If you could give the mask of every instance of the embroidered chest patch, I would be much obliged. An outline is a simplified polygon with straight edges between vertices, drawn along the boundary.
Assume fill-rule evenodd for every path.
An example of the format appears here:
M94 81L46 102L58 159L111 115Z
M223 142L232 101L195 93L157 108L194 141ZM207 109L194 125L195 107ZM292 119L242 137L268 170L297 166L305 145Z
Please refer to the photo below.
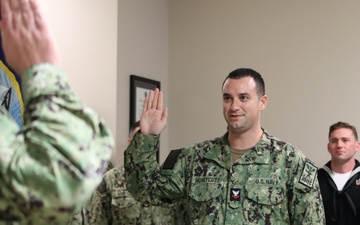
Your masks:
M230 200L233 201L240 201L240 189L232 188L230 190Z

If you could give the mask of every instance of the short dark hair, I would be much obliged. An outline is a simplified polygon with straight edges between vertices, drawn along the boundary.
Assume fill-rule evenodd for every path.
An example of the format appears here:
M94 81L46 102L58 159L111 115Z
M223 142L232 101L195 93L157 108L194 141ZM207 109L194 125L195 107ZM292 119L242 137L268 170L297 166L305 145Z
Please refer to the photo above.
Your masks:
M251 77L255 81L256 85L257 94L259 98L265 95L265 83L261 75L256 71L252 69L248 68L238 68L229 73L229 74L225 79L222 85L222 89L227 79L240 79L246 77Z
M329 133L328 137L330 138L331 133L336 130L342 128L350 129L353 133L356 140L358 140L358 137L356 127L349 124L349 123L338 121L340 122L334 123L334 124L330 126L329 131Z
M137 121L133 124L132 125L130 128L129 133L129 137L131 138L133 132L136 128L140 127L140 121Z

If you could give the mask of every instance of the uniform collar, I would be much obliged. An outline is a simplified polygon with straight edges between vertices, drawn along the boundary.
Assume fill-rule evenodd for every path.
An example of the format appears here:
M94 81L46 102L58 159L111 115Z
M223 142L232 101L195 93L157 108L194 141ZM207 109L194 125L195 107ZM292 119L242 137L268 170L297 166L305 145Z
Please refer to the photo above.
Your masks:
M272 142L269 134L263 128L263 133L259 142L253 147L246 152L243 156L239 158L235 164L269 164L271 150L269 146ZM204 155L205 158L212 160L216 162L221 166L229 170L232 166L231 158L230 147L228 140L228 131L220 138L215 141L215 142L210 148Z

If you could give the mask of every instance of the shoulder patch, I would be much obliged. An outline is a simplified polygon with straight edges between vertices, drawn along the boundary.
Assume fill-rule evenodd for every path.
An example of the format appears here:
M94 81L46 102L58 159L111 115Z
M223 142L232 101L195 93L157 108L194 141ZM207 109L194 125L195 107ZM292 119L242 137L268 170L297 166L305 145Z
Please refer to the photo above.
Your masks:
M302 171L299 182L304 185L310 188L312 188L317 174L317 167L310 162L308 161L306 161L304 165L303 171Z
M172 150L167 157L161 168L164 169L173 169L175 164L177 161L178 157L182 150L183 149L178 149L176 150Z

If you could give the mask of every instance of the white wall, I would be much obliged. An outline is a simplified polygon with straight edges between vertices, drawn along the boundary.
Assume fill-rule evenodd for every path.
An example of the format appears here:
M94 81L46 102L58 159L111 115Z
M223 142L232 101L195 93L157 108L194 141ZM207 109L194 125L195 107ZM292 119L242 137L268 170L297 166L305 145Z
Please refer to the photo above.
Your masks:
M293 1L277 0L273 1L217 0L183 0L181 1L169 1L170 23L170 110L169 139L170 147L177 148L222 135L225 131L226 125L222 115L221 84L229 72L240 67L250 67L261 73L265 79L269 103L262 117L262 124L270 133L287 141L298 147L320 167L330 158L326 148L329 125L340 120L349 122L360 128L360 121L358 100L359 96L360 70L360 36L359 15L360 1Z

